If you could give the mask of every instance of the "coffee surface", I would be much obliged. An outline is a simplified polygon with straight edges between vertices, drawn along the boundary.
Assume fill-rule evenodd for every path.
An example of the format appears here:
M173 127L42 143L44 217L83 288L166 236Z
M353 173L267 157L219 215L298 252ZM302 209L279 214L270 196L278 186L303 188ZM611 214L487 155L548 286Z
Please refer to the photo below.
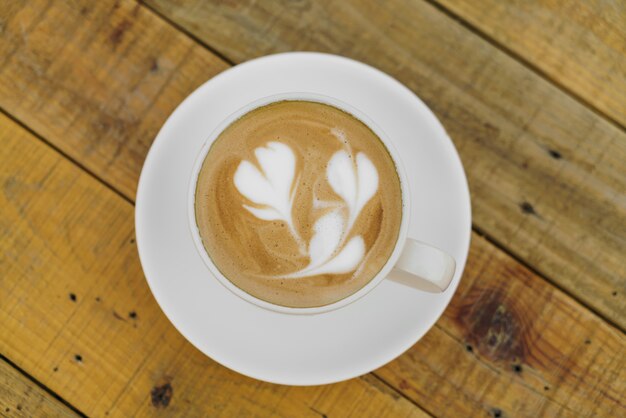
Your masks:
M354 116L329 105L305 101L283 101L255 109L234 122L221 133L212 145L201 167L196 188L195 210L198 229L208 255L223 275L239 288L260 299L287 307L316 307L336 302L354 293L371 281L386 263L396 244L402 218L402 198L400 184L395 165L387 150L376 134Z

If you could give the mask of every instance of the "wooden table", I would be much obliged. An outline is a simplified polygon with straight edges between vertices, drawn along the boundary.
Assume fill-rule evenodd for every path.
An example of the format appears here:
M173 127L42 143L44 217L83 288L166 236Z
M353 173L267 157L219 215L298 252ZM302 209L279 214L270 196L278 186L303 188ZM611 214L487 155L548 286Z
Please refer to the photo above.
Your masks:
M559 1L555 0L400 0L300 1L100 0L12 0L0 2L0 354L0 416L153 416L402 417L406 416L493 417L626 417L626 93L626 3L618 0ZM474 220L471 253L458 293L436 326L403 356L369 375L335 385L303 388L272 385L249 379L216 364L187 343L163 315L149 291L138 261L133 228L133 207L138 176L148 148L168 114L198 85L234 64L269 53L293 50L328 51L361 60L392 74L423 98L445 125L460 152L471 186Z

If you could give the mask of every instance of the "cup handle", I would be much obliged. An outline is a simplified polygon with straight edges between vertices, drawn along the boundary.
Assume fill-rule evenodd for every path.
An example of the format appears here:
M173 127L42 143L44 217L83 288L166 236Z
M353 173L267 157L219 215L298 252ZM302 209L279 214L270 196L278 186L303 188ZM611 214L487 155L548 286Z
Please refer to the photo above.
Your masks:
M394 281L415 288L433 293L440 293L445 291L449 285L454 275L456 264L454 258L445 252L439 249L424 243L408 238L400 256L394 267L393 273L388 277Z

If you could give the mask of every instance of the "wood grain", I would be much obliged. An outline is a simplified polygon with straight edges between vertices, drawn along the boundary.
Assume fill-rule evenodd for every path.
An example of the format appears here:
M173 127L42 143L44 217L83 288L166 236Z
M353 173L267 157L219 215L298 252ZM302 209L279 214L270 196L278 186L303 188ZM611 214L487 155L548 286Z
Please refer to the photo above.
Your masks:
M330 23L318 20L324 3L287 3L280 14L263 15L264 5L225 4L211 16L205 16L209 6L196 5L195 13L216 33L208 34L181 1L177 13L159 10L174 19L196 21L195 33L205 41L225 36L223 52L231 57L263 54L252 47L269 41L265 51L304 48L340 52L374 64L402 79L435 109L459 146L470 176L478 226L614 321L623 325L623 271L619 249L624 240L624 143L622 134L591 112L429 6L403 2L397 11L369 2L328 4ZM2 194L0 228L0 351L89 415L148 415L161 412L177 415L363 416L365 410L380 417L423 413L372 376L322 388L291 388L269 385L241 377L209 361L181 338L161 314L148 290L140 270L134 246L131 205L0 116ZM140 163L155 132L172 109L189 91L226 65L142 7L131 3L73 1L2 4L0 52L6 59L0 70L0 105L108 183L132 199ZM459 294L439 325L403 357L376 373L434 414L445 416L500 414L538 416L618 413L624 409L624 336L475 235L470 263ZM168 76L157 78L164 62ZM124 120L127 109L134 119Z
M151 416L162 411L169 416L196 417L207 416L346 417L424 417L428 415L372 375L335 385L305 388L266 384L234 373L207 358L184 339L165 318L151 294L141 271L133 234L133 206L4 116L0 115L0 182L2 189L0 202L0 351L34 377L88 416Z
M509 1L487 0L434 0L490 38L516 54L544 73L552 80L575 94L624 127L626 123L626 2L618 0L580 0L567 2L556 0L521 0Z
M131 1L56 1L46 0L22 1L1 2L0 9L2 35L0 39L0 106L46 138L57 147L128 197L134 196L138 176L148 148L165 119L184 98L200 84L225 68L225 64L144 8Z
M237 2L217 5L181 0L174 4L161 0L150 4L235 60L290 49L317 49L344 54L370 63L396 76L425 99L443 121L461 153L471 184L475 226L573 295L623 328L626 324L626 267L621 260L626 241L626 166L626 136L585 107L427 4L397 1L395 9L369 1L330 3L257 3L248 7ZM4 34L0 39L0 54L7 57L0 69L0 105L74 159L128 197L133 199L140 167L148 147L163 121L187 93L227 65L145 9L131 2L37 2L11 2L2 6Z
M463 281L451 304L433 329L405 355L376 373L436 416L494 416L511 417L561 417L626 416L626 337L560 292L486 242L483 238L475 236Z
M0 359L0 416L5 417L77 417L80 416L46 392L6 362Z
M0 324L0 352L89 416L146 416L167 408L168 414L186 416L222 415L227 416L382 416L423 415L422 411L371 375L335 385L305 388L270 385L241 376L212 362L183 339L162 314L150 292L141 271L133 236L133 206L6 118L0 117L1 214L0 219ZM624 336L565 295L519 265L479 236L474 234L469 266L451 309L433 331L404 356L375 373L436 416L479 416L498 407L516 415L540 416L580 414L624 409ZM514 371L515 364L523 368L519 374Z
M274 52L294 50L318 50L342 54L374 65L399 79L426 101L442 121L458 148L468 175L472 196L475 227L571 294L621 327L626 328L626 265L623 261L626 236L626 134L612 124L429 4L420 1L402 0L386 2L371 0L330 1L222 2L218 3L193 0L147 0L148 4L235 62ZM620 90L608 81L605 90Z

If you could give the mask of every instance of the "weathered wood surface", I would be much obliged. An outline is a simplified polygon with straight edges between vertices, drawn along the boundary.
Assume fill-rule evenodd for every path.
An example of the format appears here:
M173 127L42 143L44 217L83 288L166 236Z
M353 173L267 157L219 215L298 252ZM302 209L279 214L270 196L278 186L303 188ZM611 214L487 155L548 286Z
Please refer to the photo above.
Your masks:
M541 77L429 4L421 1L405 0L382 2L376 0L322 1L231 2L219 3L196 0L146 0L148 4L234 62L238 62L270 53L293 50L319 50L348 56L371 64L396 77L423 98L442 121L458 148L468 175L472 195L474 225L551 280L621 327L626 328L626 265L623 261L626 233L626 134ZM621 89L607 81L603 89L615 91ZM625 99L614 104L626 108Z
M451 304L435 327L406 354L379 371L377 375L393 385L434 415L456 417L495 416L510 417L592 417L626 416L626 339L622 333L606 324L596 316L489 244L475 234L463 281Z
M213 363L184 340L162 314L148 288L140 268L133 235L133 206L6 118L0 116L0 159L2 192L0 287L0 352L87 415L146 416L162 408L175 415L194 416L212 414L298 416L374 416L423 415L422 411L372 376L324 387L300 388L271 385L246 378ZM449 312L427 336L400 359L374 373L436 416L479 416L498 407L520 416L568 415L617 410L624 407L624 336L567 296L527 270L476 234L466 274Z
M134 196L140 169L148 149L161 125L178 104L200 84L227 67L223 62L159 19L153 13L131 1L91 1L18 0L0 3L0 57L0 107L43 136L69 156L128 197Z
M623 197L626 180L626 134L432 6L421 2L362 2L242 3L196 3L189 0L172 3L154 0L151 5L235 61L288 49L317 49L345 54L372 64L396 76L425 99L443 121L461 153L470 181L476 227L573 295L621 327L626 326L626 267L622 261L626 232L626 203ZM140 5L127 1L78 2L50 2L9 3L5 17L0 53L9 57L0 69L0 106L131 199L142 161L153 137L169 113L187 93L227 65Z
M354 417L423 417L427 414L372 375L335 385L306 388L273 385L246 378L215 363L198 351L179 334L160 311L142 274L135 245L133 226L133 206L4 116L0 115L0 209L0 351L26 371L88 416L149 416L166 408L168 416L196 417L221 415L227 417L250 416L301 417L339 416Z
M433 0L488 37L509 50L546 75L551 81L562 86L626 128L626 2L619 0L578 0L572 1L550 0L518 0L510 1L488 0Z
M433 330L404 356L372 375L328 387L294 388L265 384L235 374L209 360L183 340L158 309L143 278L133 242L132 205L9 120L0 115L0 324L0 352L87 415L140 416L164 413L176 416L236 415L279 416L422 416L426 413L380 381L380 378L435 416L624 416L625 346L624 335L475 234L465 278L451 306ZM153 0L152 6L234 61L281 50L314 49L345 54L370 63L396 76L425 99L447 126L464 159L473 195L476 227L617 324L624 326L624 270L620 252L626 235L624 197L626 146L622 132L431 6L417 2L376 3L364 2L227 3L219 5ZM0 107L132 201L141 164L157 129L177 104L198 85L228 65L142 6L129 1L43 1L2 3L0 15Z
M0 358L0 416L7 417L79 417L76 413L56 399L7 363Z

